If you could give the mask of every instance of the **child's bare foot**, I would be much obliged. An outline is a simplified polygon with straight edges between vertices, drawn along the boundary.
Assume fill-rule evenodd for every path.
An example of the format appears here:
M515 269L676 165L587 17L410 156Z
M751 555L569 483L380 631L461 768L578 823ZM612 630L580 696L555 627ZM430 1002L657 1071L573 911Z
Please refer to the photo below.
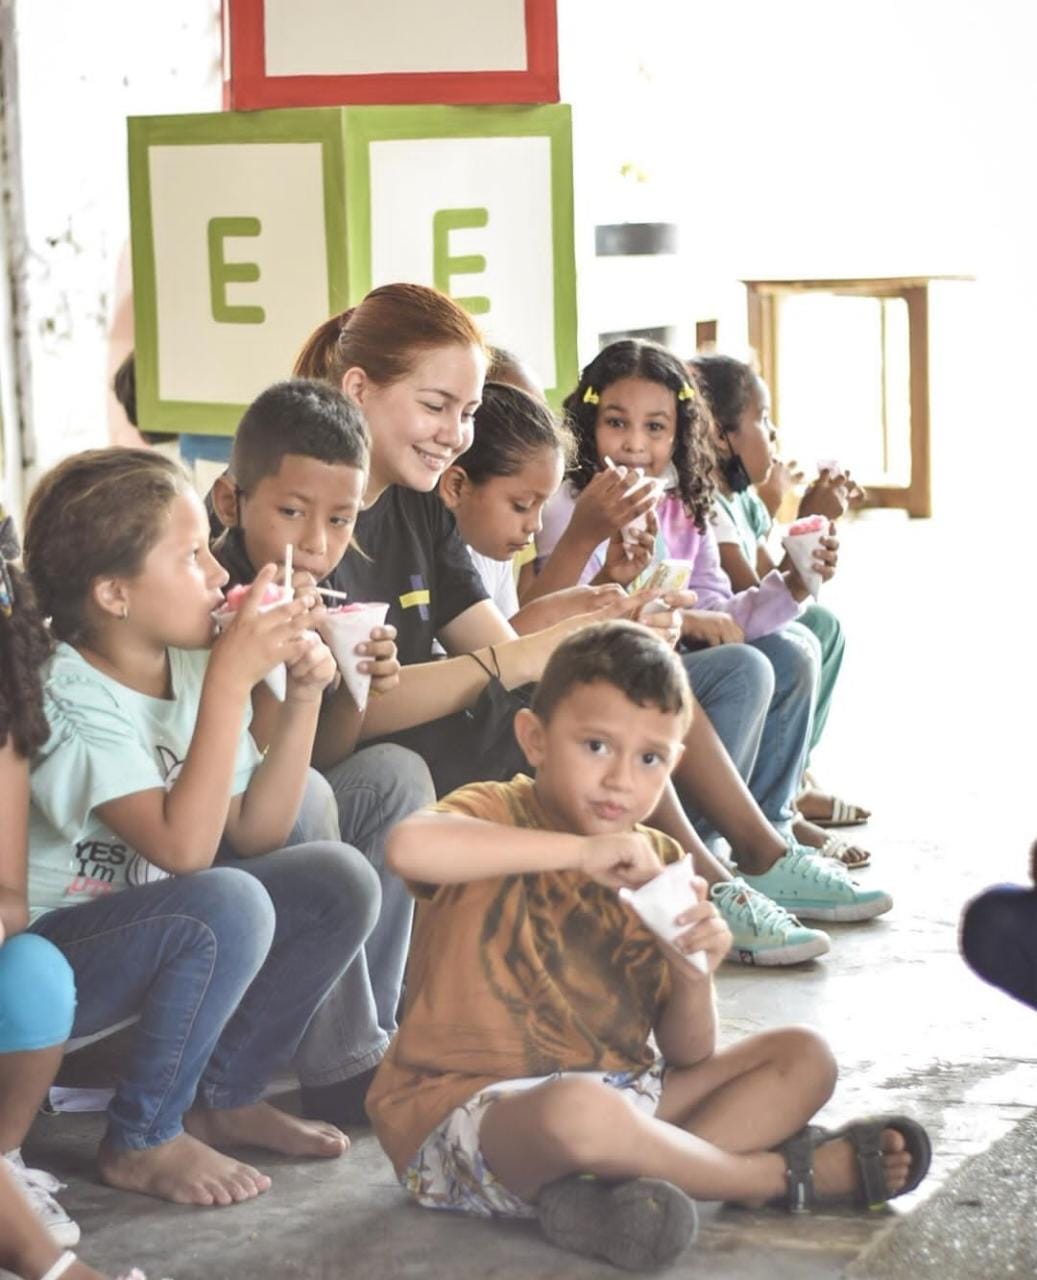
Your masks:
M203 1141L217 1147L246 1145L255 1146L290 1156L335 1158L345 1154L349 1147L349 1138L334 1126L322 1121L305 1120L282 1111L263 1101L246 1107L223 1110L208 1110L195 1107L184 1116L185 1129Z
M843 1138L817 1146L814 1155L814 1185L820 1199L837 1198L855 1195L862 1189L855 1151L851 1142ZM910 1177L912 1160L904 1135L895 1129L887 1128L882 1131L880 1139L883 1168L890 1198L902 1190Z
M209 1206L225 1206L254 1198L271 1186L270 1178L250 1166L225 1156L188 1133L184 1133L164 1144L143 1150L113 1147L105 1139L99 1148L98 1169L102 1182L117 1188L149 1195L176 1203Z

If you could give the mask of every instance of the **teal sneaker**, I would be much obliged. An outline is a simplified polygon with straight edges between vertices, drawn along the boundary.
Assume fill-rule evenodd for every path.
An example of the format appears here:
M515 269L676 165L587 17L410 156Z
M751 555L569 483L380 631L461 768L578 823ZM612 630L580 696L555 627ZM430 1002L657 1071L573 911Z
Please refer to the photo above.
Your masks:
M748 965L776 967L801 963L827 953L830 949L830 938L822 931L805 927L785 909L748 885L740 877L730 881L714 883L710 891L711 899L732 933L732 947L726 959Z
M759 875L743 875L744 882L802 919L838 922L857 922L871 919L890 910L893 904L892 896L879 889L865 889L851 879L846 869L838 862L818 856L815 851L794 844L766 873Z

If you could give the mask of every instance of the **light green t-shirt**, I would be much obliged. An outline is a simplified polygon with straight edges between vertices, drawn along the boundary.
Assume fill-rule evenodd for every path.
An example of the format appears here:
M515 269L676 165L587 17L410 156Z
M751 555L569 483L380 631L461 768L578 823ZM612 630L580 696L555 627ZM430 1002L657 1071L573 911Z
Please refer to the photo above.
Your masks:
M768 536L771 528L771 520L765 504L752 489L729 495L717 492L714 497L714 506L711 518L717 543L734 543L740 546L747 561L755 571L757 564L757 549L760 541Z
M160 699L141 694L100 673L67 644L59 644L44 673L44 706L51 734L32 767L29 836L28 900L31 920L54 908L78 905L95 897L164 878L165 874L98 820L95 809L113 799L151 789L172 787L185 758L194 732L209 652L169 649L172 698ZM237 750L232 795L243 793L261 756L248 730L252 707L246 707Z

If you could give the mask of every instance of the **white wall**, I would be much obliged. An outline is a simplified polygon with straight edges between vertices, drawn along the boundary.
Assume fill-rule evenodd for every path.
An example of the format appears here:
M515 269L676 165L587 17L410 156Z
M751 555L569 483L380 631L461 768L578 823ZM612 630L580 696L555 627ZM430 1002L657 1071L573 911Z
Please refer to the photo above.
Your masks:
M1037 104L1032 58L1037 42L1037 6L1005 0L716 0L559 0L563 99L575 104L578 249L581 269L581 354L589 359L604 315L593 255L593 226L604 221L677 219L684 229L684 248L668 305L686 311L674 319L719 318L723 346L744 352L744 296L737 279L747 276L967 272L979 281L934 324L934 407L938 484L963 482L960 465L973 423L996 419L1014 446L1027 393L1012 381L1027 364L1034 330L1028 299L1037 285L1036 204L1030 180ZM127 238L125 115L217 109L220 99L218 0L18 0L15 4L28 256L23 263L28 299L32 419L39 465L105 438L107 334L119 255ZM622 177L623 165L647 179Z
M983 425L997 421L1004 432L1006 453L1025 475L1033 468L1032 413L1022 380L1034 341L1034 294L1037 289L1037 204L1031 172L1037 124L1037 7L1012 0L717 0L639 0L634 18L627 0L594 0L592 22L584 0L561 0L563 95L575 103L578 204L584 221L676 217L684 228L679 280L690 318L719 318L721 346L744 356L746 339L743 278L962 273L975 275L978 283L943 293L933 320L933 417L936 494L956 503L976 484L976 453L986 447ZM581 228L581 356L593 355L598 324L586 303L595 299L593 242ZM648 175L640 184L620 175L624 165Z
M218 0L38 0L19 0L15 7L20 160L27 249L18 264L29 309L22 317L31 359L30 419L25 460L41 468L72 451L106 442L108 331L119 263L128 239L128 197L125 120L127 115L219 109L221 93Z

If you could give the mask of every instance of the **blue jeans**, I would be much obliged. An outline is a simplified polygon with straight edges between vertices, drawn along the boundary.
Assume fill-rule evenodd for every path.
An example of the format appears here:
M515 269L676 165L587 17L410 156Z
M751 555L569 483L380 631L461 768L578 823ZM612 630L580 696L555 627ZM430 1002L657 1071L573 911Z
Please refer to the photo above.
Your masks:
M756 762L768 709L774 692L774 675L770 664L763 655L743 644L725 644L681 654L681 658L695 697L708 717L742 778L748 782ZM688 807L689 817L701 839L710 847L715 846L719 834L703 816Z
M681 655L693 691L765 817L786 841L790 840L795 798L804 768L811 728L820 659L817 642L806 629L792 622L780 631L746 644L726 644ZM717 832L700 816L689 814L698 833L707 844L715 843Z
M821 662L820 646L812 633L796 622L790 622L780 630L751 642L751 646L769 660L774 676L774 692L768 709L755 765L747 780L748 786L764 815L786 841L791 840L791 825L795 815L795 799L800 788L810 744Z
M1037 1010L1037 890L1008 885L990 888L966 905L961 922L961 949L964 959L978 976L1032 1008Z
M394 744L383 743L364 748L328 770L325 779L311 773L311 783L294 838L315 839L329 824L342 840L361 850L378 876L381 889L381 906L378 920L360 952L318 1010L306 1034L294 1064L302 1083L308 1086L335 1084L378 1065L394 1032L411 935L414 902L403 881L385 866L385 841L390 830L405 817L436 800L428 768L418 754Z
M170 1141L182 1131L182 1115L196 1100L212 1110L239 1107L257 1101L271 1076L290 1062L316 1008L361 947L377 918L379 891L376 877L358 851L336 843L304 845L118 892L79 906L51 911L35 921L31 930L55 943L71 963L80 997L72 1033L78 1037L94 1033L139 1014L125 1069L108 1112L108 1139L117 1147L145 1149Z
M71 968L59 950L44 939L25 932L7 940L0 948L0 1053L35 1051L64 1043L69 1037L75 1010L75 985Z

